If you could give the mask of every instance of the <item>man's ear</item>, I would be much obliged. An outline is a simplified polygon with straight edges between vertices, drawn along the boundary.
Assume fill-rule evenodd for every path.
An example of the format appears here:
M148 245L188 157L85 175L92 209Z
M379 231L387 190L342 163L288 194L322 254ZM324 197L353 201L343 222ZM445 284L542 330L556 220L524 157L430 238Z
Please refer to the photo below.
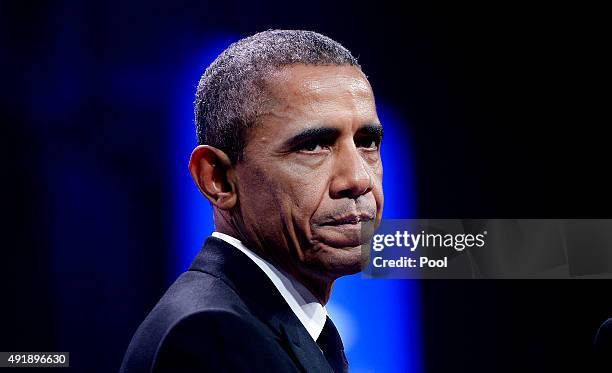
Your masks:
M235 170L229 158L225 152L214 147L206 145L199 145L192 152L189 164L189 169L191 174L201 193L217 207L224 210L228 210L235 206L237 201L237 188Z

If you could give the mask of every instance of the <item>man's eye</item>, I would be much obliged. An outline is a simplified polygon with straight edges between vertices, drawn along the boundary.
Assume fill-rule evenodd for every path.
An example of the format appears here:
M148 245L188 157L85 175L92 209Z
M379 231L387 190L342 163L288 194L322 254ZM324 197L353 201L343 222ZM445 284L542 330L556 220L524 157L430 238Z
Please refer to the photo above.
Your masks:
M307 143L303 145L298 149L299 151L314 152L319 152L323 150L323 146L319 143L312 142L314 143Z
M356 141L356 143L357 147L361 147L369 149L376 149L378 146L378 142L374 139L363 139Z

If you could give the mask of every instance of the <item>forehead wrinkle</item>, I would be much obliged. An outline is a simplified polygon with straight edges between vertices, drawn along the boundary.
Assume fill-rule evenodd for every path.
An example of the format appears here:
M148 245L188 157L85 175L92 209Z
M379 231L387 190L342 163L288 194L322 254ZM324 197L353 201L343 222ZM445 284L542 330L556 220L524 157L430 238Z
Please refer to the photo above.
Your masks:
M369 90L370 86L365 78L361 76L350 75L342 74L337 74L333 75L329 74L323 78L319 77L312 79L312 75L306 75L303 77L301 86L308 88L316 88L317 86L326 87L332 87L340 85L347 86L359 86L365 90Z
M331 73L320 76L320 67L307 66L313 71L305 71L298 66L296 70L289 67L270 72L266 80L267 92L274 103L261 117L268 116L276 121L281 120L297 123L310 116L310 121L328 123L341 121L360 122L369 122L378 119L369 117L375 116L374 96L370 85L362 71L357 71L358 75L342 72ZM331 67L335 69L343 67Z
M356 77L348 76L343 76L339 78L336 77L324 79L308 80L302 81L296 93L297 94L301 93L306 96L323 96L327 90L336 93L336 88L340 88L341 94L344 95L349 95L352 97L371 97L372 95L371 88L368 82Z
M304 111L316 113L331 119L335 117L335 120L344 121L350 119L360 121L375 114L375 109L371 100L372 95L358 94L348 91L344 91L334 95L332 100L324 95L317 95L305 103Z
M291 92L291 95L287 95L284 99L288 106L299 110L303 112L305 109L311 111L316 111L339 103L345 107L350 106L354 111L358 111L357 106L370 106L370 100L373 100L373 94L368 83L360 79L349 77L348 79L340 81L333 79L323 79L314 81L310 80L302 82L299 87ZM296 103L290 101L292 97L302 99Z
M327 88L344 87L354 87L354 92L361 91L369 96L373 95L371 87L367 78L360 69L350 66L312 66L300 64L296 64L283 67L279 69L268 71L266 75L266 84L275 88L271 89L285 98L289 96L319 91ZM323 76L319 75L324 68L328 73Z

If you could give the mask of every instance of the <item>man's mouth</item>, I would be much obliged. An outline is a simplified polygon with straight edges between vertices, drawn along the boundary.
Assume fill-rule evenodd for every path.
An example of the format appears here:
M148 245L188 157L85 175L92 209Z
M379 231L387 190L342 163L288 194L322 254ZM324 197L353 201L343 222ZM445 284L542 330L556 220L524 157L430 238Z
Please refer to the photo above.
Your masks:
M314 235L315 240L324 243L329 246L337 248L353 248L362 245L364 239L367 239L375 218L375 211L345 211L347 210L326 216L317 223L313 224L312 230Z
M332 218L321 223L320 226L332 226L351 225L355 225L361 222L365 222L370 221L374 219L374 217L368 214L364 213L359 214L358 213L354 214L350 214Z

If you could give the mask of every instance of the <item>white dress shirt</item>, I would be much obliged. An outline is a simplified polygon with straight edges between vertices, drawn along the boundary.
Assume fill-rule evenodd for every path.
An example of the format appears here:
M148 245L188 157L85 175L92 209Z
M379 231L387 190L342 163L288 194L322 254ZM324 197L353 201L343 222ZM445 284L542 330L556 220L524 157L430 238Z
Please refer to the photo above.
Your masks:
M326 309L312 294L308 289L296 280L288 273L275 267L249 249L239 240L226 234L218 232L213 232L212 236L222 240L233 246L242 252L248 257L268 276L299 320L304 326L315 342L321 333L326 321L327 313Z

